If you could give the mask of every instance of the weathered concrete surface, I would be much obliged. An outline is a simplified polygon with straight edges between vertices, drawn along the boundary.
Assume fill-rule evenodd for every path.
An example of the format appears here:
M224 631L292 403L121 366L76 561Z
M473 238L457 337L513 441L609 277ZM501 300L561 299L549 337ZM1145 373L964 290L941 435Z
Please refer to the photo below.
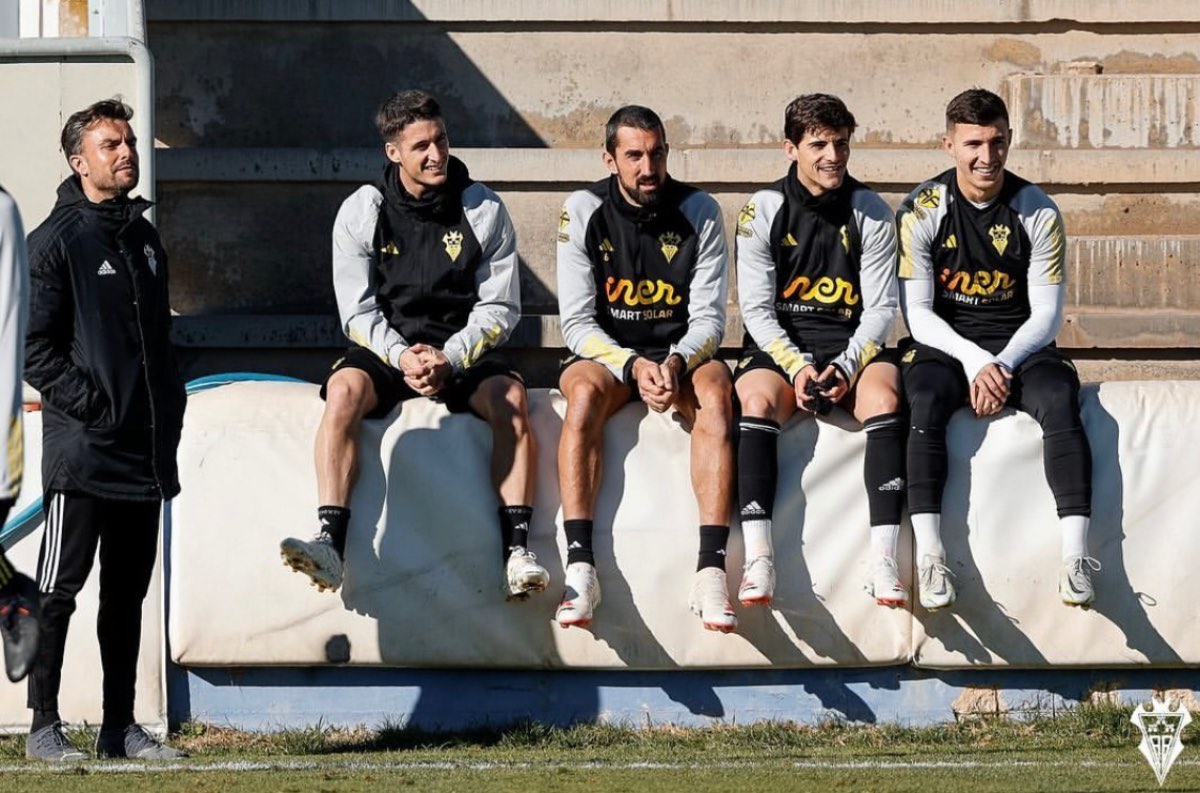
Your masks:
M615 108L630 101L646 104L660 111L677 146L768 146L781 140L782 108L799 92L817 89L841 95L856 114L862 140L877 145L926 146L939 140L946 100L970 84L1003 91L1006 78L1018 72L1054 73L1075 60L1096 60L1108 74L1128 64L1195 59L1197 33L1183 24L1169 31L1153 28L1034 31L930 28L919 35L887 23L864 31L853 26L800 31L785 25L752 30L719 23L630 31L610 23L567 28L550 25L458 27L437 23L403 22L289 23L163 21L150 25L150 42L157 63L159 137L170 146L364 146L376 143L370 119L376 105L397 85L425 86L443 98L454 141L459 145L585 147L595 145L598 128ZM937 3L938 10L923 22L955 18L957 3ZM854 64L854 68L829 68L830 63Z
M351 20L469 22L585 22L756 23L841 25L867 23L919 25L1033 23L1066 20L1082 23L1200 22L1200 8L1188 0L1166 0L1144 5L1115 0L999 0L985 4L967 4L942 0L808 0L606 0L584 3L563 3L557 0L309 0L303 3L282 0L147 0L150 20L347 21Z
M1016 138L1022 145L1038 147L1093 148L1109 147L1146 149L1192 147L1200 142L1200 114L1196 102L1200 89L1200 74L1118 75L1021 75L1005 80L1011 102L1011 116Z

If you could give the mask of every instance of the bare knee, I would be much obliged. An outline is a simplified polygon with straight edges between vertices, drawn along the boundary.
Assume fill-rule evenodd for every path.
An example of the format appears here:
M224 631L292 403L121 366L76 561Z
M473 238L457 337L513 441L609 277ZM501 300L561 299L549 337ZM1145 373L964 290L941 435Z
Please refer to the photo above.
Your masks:
M325 407L322 422L337 428L345 429L356 425L371 409L375 402L374 388L368 376L357 370L343 370L330 378L325 387Z
M733 420L732 387L727 381L717 381L703 388L698 388L696 393L697 409L692 432L713 438L730 437Z
M506 377L491 379L485 382L486 419L493 431L519 438L529 434L528 402L526 389L523 384L516 380Z
M742 407L742 415L753 418L769 418L774 414L776 407L770 395L756 391L746 394L739 394L739 401Z
M599 437L606 417L607 409L611 396L603 384L590 379L578 378L565 388L564 392L567 402L566 414L564 418L564 431Z

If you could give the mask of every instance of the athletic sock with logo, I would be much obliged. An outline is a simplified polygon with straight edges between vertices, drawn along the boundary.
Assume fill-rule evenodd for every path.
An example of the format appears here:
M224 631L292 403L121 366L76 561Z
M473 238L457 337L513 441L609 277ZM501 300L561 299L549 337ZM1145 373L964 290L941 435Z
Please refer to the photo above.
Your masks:
M714 525L701 525L699 528L700 544L696 571L711 567L724 571L725 567L726 549L730 530L728 526Z
M739 513L747 562L759 556L772 556L772 516L778 473L777 447L780 425L771 419L743 417L739 421L737 460L737 477Z
M528 537L533 507L521 505L516 506L501 506L498 511L502 538L502 553L505 561L515 548L526 549L528 544Z
M327 533L333 541L333 546L339 555L344 555L346 539L351 512L349 507L327 505L318 507L318 519L321 525L321 531Z
M868 418L864 423L864 429L867 434L864 467L864 482L867 490L870 526L899 526L906 487L905 474L906 441L904 416L900 413L894 412Z
M564 527L568 548L567 565L582 562L594 565L594 558L592 546L593 521L589 519L572 519L564 521Z

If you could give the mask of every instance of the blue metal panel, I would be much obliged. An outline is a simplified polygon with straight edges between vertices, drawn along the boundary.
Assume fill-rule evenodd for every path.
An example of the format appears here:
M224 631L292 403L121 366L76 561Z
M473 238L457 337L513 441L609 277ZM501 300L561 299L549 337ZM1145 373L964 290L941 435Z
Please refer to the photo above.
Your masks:
M918 726L953 721L955 701L968 689L995 689L1014 715L1050 712L1077 704L1095 690L1118 690L1126 701L1148 701L1151 689L1200 689L1200 675L1194 670L925 671L903 667L868 669L633 672L468 671L371 668L288 668L184 669L172 666L168 677L171 724L193 720L259 731L323 724L338 726L404 724L442 731L531 721L560 726L593 721L641 726L668 724L684 726L771 721L819 722L830 718L863 723L895 723Z

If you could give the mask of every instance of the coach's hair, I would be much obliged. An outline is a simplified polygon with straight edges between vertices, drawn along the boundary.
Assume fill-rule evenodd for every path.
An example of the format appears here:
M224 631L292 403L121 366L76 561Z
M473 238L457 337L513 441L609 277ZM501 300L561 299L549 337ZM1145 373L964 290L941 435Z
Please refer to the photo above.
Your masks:
M611 156L616 154L616 146L617 132L620 127L627 127L649 131L657 131L664 143L666 139L665 129L659 116L652 110L643 106L635 105L628 105L620 108L611 115L606 125L605 134L605 149Z
M71 115L68 119L61 133L60 144L65 157L69 160L72 156L80 154L82 150L82 138L84 133L95 124L103 120L131 121L134 111L118 97L99 101Z
M794 144L798 144L806 133L815 133L823 129L838 130L846 128L852 135L856 128L856 120L843 102L836 96L820 93L798 96L785 109L784 133L787 140Z
M966 124L982 126L992 125L999 120L1010 123L1006 103L996 94L983 88L973 88L962 92L949 101L946 110L946 127L948 131L956 124Z
M381 105L376 116L376 126L385 143L391 141L406 127L417 121L442 119L441 107L432 95L421 90L411 89L396 93Z

